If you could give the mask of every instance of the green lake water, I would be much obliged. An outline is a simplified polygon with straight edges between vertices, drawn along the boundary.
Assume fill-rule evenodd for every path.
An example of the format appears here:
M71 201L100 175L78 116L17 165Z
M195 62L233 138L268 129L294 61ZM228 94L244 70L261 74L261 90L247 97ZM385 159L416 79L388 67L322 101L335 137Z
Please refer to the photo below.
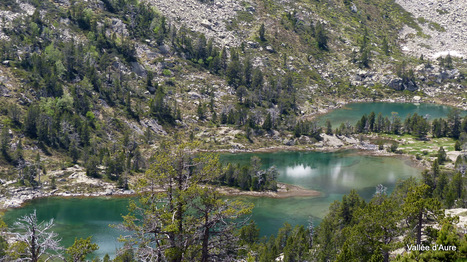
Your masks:
M255 204L252 217L261 229L261 235L268 235L277 233L277 229L287 222L293 225L300 224L306 224L309 217L313 217L315 222L319 223L326 213L330 204L335 200L339 200L352 189L356 189L366 200L370 199L375 190L375 185L382 184L388 187L388 191L392 191L397 180L420 175L420 170L409 166L401 159L386 157L376 157L361 155L354 151L330 152L291 152L240 154L223 154L220 161L225 162L247 164L253 155L261 157L264 168L275 165L279 172L279 181L321 191L323 195L319 197L307 197L278 199L259 197L237 197ZM128 198L55 198L39 199L32 201L23 207L6 212L4 219L10 225L19 217L30 213L36 208L39 220L55 219L55 231L61 236L63 246L70 246L73 242L75 237L82 237L93 236L93 240L101 247L94 254L101 257L106 253L113 254L121 244L115 239L124 232L107 225L122 223L121 215L127 213Z
M397 112L399 116L403 119L409 114L413 114L416 113L423 116L427 116L430 120L435 118L446 117L452 107L436 104L422 103L418 104L412 103L400 103L378 102L372 103L354 103L348 104L341 108L334 110L329 113L319 117L319 122L322 126L328 120L330 119L333 129L337 127L342 123L349 121L350 124L355 125L358 120L365 114L369 114L373 111L377 115L380 111L383 116L391 116L392 112ZM462 115L466 115L464 111Z

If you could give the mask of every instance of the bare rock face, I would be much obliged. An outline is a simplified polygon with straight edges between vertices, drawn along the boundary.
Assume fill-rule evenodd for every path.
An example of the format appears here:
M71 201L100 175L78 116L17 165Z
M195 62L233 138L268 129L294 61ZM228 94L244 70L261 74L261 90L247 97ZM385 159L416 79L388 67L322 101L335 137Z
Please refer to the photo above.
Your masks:
M203 3L198 0L146 0L152 5L156 7L161 13L169 18L171 23L175 23L177 27L184 26L194 31L202 33L206 36L207 39L212 38L216 42L222 46L239 46L241 43L241 38L236 36L235 32L227 30L226 24L233 20L236 16L238 11L245 11L245 8L241 5L241 1L233 0L219 0L214 2L210 1L206 1Z
M155 133L159 135L167 135L167 133L163 128L162 126L158 124L156 120L152 119L145 119L141 121L141 125L145 128L148 127Z
M402 78L397 77L392 79L387 83L387 86L394 89L399 91L406 90L413 91L417 90L417 87L415 83L411 81L404 82Z
M434 59L448 55L467 58L467 1L459 0L396 0L397 3L414 15L423 31L424 36L418 35L416 30L406 26L400 33L400 37L403 42L402 48L406 53L418 56L423 54L425 57Z
M111 33L115 32L122 36L128 37L129 35L129 33L127 29L125 24L119 19L115 18L112 18L111 23L110 22L111 29L109 29L109 35L107 36L111 36Z

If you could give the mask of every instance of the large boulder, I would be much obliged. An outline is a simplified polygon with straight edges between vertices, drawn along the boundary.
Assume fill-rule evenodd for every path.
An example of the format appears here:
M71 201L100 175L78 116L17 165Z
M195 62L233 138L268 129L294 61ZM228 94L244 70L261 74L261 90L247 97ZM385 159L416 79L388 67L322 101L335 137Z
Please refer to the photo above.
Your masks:
M155 133L159 135L167 135L167 133L163 128L162 126L158 124L156 120L152 119L144 119L141 121L141 125L145 128L148 127Z
M138 76L142 76L146 75L146 70L137 62L131 62L132 72L136 73Z
M405 81L401 78L397 77L396 78L392 78L386 85L391 88L396 89L394 90L400 91L405 90L414 91L418 89L417 85L413 81L409 80L410 81Z

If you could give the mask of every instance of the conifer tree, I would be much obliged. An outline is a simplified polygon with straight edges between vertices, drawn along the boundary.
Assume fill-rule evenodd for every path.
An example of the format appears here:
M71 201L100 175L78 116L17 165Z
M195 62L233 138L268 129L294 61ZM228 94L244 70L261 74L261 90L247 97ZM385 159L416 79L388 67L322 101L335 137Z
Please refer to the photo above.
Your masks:
M446 160L447 162L447 156L446 152L442 146L441 146L439 150L438 151L437 156L440 164L443 164Z
M265 27L264 23L262 23L258 32L260 40L262 41L266 41L265 34Z
M404 216L406 221L408 233L410 233L406 237L406 239L414 239L416 244L421 244L423 227L424 222L433 217L437 217L441 215L440 210L440 204L438 200L428 196L430 187L426 184L422 184L413 187L409 190L405 199L402 207Z
M386 37L384 37L382 41L381 48L383 52L383 55L384 53L387 57L388 56L390 55L389 46L388 42Z
M327 33L324 27L324 24L320 22L316 25L315 31L316 39L318 48L322 50L328 50L328 38Z
M99 248L97 244L91 242L91 236L85 239L81 238L78 240L76 237L74 243L71 247L67 248L66 252L70 257L72 262L77 262L86 261L86 256Z
M270 130L272 129L272 120L271 115L272 114L268 113L266 118L263 124L262 128L269 131Z
M8 161L10 161L9 151L10 149L10 140L9 127L7 122L5 120L4 122L1 131L1 135L0 140L1 138L0 145L2 154L4 158Z
M153 157L153 164L137 184L139 203L131 202L129 208L130 214L124 217L124 227L134 234L124 237L125 249L134 254L138 260L147 261L196 261L227 260L235 256L237 248L233 230L246 221L238 218L251 212L252 207L237 200L223 200L213 187L202 186L202 184L213 181L220 175L220 165L217 157L209 153L195 153L196 144L163 144ZM154 191L161 187L163 191Z
M326 120L326 133L327 135L331 135L333 134L332 127L330 120Z

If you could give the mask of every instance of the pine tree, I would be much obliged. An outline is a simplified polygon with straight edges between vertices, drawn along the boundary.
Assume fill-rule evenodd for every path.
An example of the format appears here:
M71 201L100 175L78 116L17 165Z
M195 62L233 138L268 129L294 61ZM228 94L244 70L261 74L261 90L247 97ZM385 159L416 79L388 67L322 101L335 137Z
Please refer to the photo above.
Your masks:
M236 89L243 83L243 67L239 60L232 60L229 64L226 73L228 84L232 86Z
M31 105L28 109L26 117L24 121L24 130L26 134L27 135L32 138L36 138L37 137L37 133L36 122L39 116L39 110L38 106L34 105Z
M328 50L328 37L325 29L323 24L320 21L316 26L315 31L316 39L318 48L322 50Z
M445 68L448 69L453 69L453 63L452 58L450 54L448 54L445 58L444 60L445 64Z
M95 157L94 155L90 157L89 158L85 164L86 171L86 175L90 177L97 178L101 177L100 176L99 167L98 169L99 161L99 160L96 155Z
M206 41L206 36L205 38L204 34L201 34L198 39L198 40L196 48L196 59L206 60L205 59L207 58Z
M193 144L171 145L167 144L153 156L155 162L138 184L139 203L131 203L129 208L130 214L124 217L124 227L134 233L124 238L126 243L125 248L135 255L140 261L158 261L163 259L170 261L188 261L192 260L203 261L210 261L215 258L219 260L229 260L237 253L236 238L232 231L245 221L240 218L250 213L252 207L237 200L232 201L219 198L220 194L211 187L202 186L202 184L214 181L220 175L220 165L217 157L209 153L193 153L197 145ZM155 187L165 189L161 192L154 191Z
M247 88L246 87L242 85L243 86L238 87L236 91L236 94L239 100L239 103L242 104L244 100L244 97L247 96L248 92Z
M17 104L15 103L14 103L8 107L8 114L13 124L17 126L21 126L21 119L20 121L21 115L21 111Z
M74 243L71 247L67 248L66 252L70 257L72 262L77 262L86 261L86 256L99 248L97 244L91 242L91 240L92 236L89 237L85 239L81 238L78 240L76 237Z
M263 74L260 68L256 67L253 71L253 78L252 82L251 87L253 90L257 90L263 87L264 81L264 79Z
M252 81L253 75L253 66L251 61L248 57L245 62L244 71L245 86L249 88L251 88Z
M271 115L272 114L268 113L266 118L262 126L262 128L269 131L270 130L273 128L272 124L272 120Z
M376 122L375 118L376 116L374 112L373 111L369 114L368 119L368 128L370 132L374 132L375 130L375 120Z
M390 55L389 46L388 42L386 37L384 37L382 41L381 48L383 52L383 55L384 53L387 57L388 56Z
M266 41L265 34L265 27L264 23L262 23L258 32L260 40L262 41Z
M200 120L205 120L206 116L205 115L205 109L206 111L205 105L201 103L201 100L197 108L197 112L198 118Z
M326 120L326 133L327 135L331 135L333 134L332 127L330 120Z
M384 129L383 125L384 127L384 122L383 117L381 112L379 113L378 113L376 121L375 132L380 133L381 131L382 133Z
M447 156L446 152L442 146L441 146L437 154L438 159L440 164L443 164L446 160L447 162Z
M438 119L434 119L432 123L432 133L433 137L441 137L442 130L441 129L441 124L439 120Z
M426 184L422 184L414 187L411 187L409 190L402 206L404 216L406 220L407 228L409 234L405 235L407 239L415 238L415 244L421 244L423 227L424 222L433 217L437 217L441 214L440 209L441 207L439 201L428 196L430 187Z
M7 122L5 120L2 127L0 142L1 146L1 151L4 158L8 161L10 161L11 160L9 155L10 145L10 140L9 127Z
M367 68L369 67L370 57L370 52L368 42L369 40L367 27L364 28L364 33L362 37L359 53L360 53L360 67L364 67Z
M392 132L393 133L397 135L399 135L401 132L402 125L400 117L396 115L393 115Z
M22 139L20 138L17 144L16 149L14 153L14 160L17 164L23 161L24 161L23 154L23 152Z
M76 164L79 158L79 152L78 147L75 141L72 141L69 147L68 152L69 156L71 157L73 165L74 164Z
M149 126L146 127L145 136L145 141L147 145L148 143L148 145L152 143L152 132Z
M228 55L225 46L224 46L220 55L220 68L222 72L223 74L227 68Z
M316 33L314 23L313 21L310 21L310 35L313 37L317 36L316 35Z
M459 138L461 131L462 124L461 126L460 110L455 108L453 109L451 109L448 114L448 127L450 131L449 133L450 137L457 139Z

